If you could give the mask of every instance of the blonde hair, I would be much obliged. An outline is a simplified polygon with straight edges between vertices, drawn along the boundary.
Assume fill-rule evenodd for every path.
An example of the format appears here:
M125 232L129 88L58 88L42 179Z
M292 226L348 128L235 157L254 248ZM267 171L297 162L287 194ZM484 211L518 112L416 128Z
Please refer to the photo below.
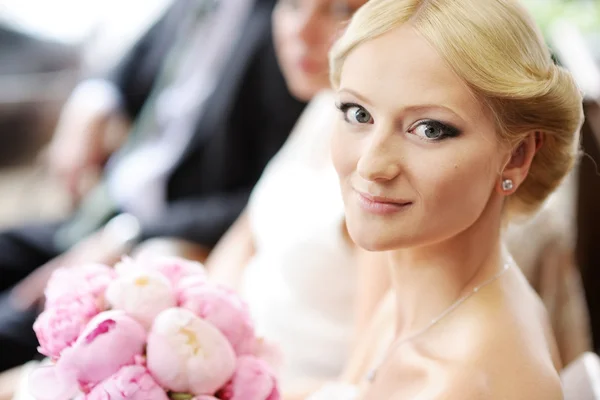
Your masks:
M355 14L346 31L333 47L330 54L331 80L334 88L339 87L343 64L349 53L359 45L408 23L433 46L460 78L464 80L475 95L485 103L494 115L499 139L511 146L518 145L530 132L544 133L544 143L535 156L527 177L513 196L509 196L507 206L510 213L528 213L537 209L551 192L557 187L573 165L577 155L579 132L583 118L581 94L570 74L561 67L555 65L538 29L525 9L514 0L370 0Z

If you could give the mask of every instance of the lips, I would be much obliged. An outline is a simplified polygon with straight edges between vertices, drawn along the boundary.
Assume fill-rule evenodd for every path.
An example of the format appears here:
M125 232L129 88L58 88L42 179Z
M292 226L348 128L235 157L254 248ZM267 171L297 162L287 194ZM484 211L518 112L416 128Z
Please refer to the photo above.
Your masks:
M324 69L322 63L317 62L307 57L301 57L298 62L298 66L306 73L315 74L320 72Z
M388 215L400 212L406 209L412 205L412 202L401 199L396 199L380 196L375 196L367 193L356 191L359 205L363 210L373 214L382 215Z

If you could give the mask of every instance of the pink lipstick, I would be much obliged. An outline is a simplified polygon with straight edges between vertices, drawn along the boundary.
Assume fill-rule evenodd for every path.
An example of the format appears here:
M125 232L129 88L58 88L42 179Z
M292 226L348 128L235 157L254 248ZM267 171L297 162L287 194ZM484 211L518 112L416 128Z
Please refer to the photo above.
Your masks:
M367 212L379 215L390 215L407 209L412 203L412 202L400 199L394 199L380 196L376 196L361 192L356 191L360 207Z

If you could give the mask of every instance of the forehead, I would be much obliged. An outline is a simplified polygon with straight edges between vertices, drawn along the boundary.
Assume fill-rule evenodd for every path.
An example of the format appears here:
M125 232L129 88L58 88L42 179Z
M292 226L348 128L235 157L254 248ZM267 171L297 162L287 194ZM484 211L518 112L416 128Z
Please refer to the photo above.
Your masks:
M340 89L347 88L359 93L376 106L393 110L398 110L407 107L425 105L439 105L449 108L465 120L480 118L484 108L464 83L445 62L435 49L409 25L404 25L381 36L360 45L349 54L343 66L340 83Z

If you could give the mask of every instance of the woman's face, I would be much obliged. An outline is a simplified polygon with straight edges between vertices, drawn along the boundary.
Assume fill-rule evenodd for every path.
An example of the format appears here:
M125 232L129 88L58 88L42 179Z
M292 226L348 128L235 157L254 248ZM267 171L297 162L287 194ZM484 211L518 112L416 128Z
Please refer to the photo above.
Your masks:
M343 66L337 100L340 116L335 128L332 147L334 164L340 177L349 232L358 245L369 250L385 250L434 244L457 235L470 227L491 207L501 212L502 196L496 189L500 180L499 173L510 157L510 152L497 142L493 118L431 46L409 24L361 45L350 53Z
M328 51L342 29L343 25L366 0L279 0L273 14L274 41L280 66L292 94L303 100L308 101L319 91L329 87L328 66Z

